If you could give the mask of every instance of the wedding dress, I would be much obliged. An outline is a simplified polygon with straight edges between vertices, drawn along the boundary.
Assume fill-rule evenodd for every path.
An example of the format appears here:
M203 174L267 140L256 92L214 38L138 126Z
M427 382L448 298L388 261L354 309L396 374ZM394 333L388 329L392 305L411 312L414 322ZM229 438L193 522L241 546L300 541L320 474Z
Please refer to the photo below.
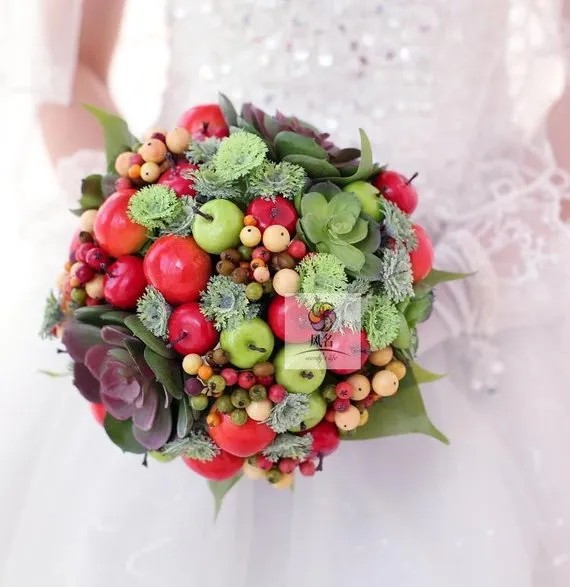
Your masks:
M376 158L407 174L419 171L420 217L437 242L437 267L478 273L467 281L439 288L437 310L422 333L422 364L449 377L423 390L432 419L451 438L449 447L421 435L343 445L316 478L299 480L293 492L279 492L262 483L244 480L228 495L216 524L206 483L179 463L142 467L139 458L120 454L93 422L85 404L65 379L44 379L34 368L63 364L51 345L33 339L43 297L62 260L73 222L56 196L46 199L33 178L21 178L20 222L6 228L22 241L21 253L2 268L17 273L22 293L2 291L2 307L19 308L3 318L5 331L15 333L5 345L0 414L3 453L0 457L0 585L18 587L36 584L76 587L182 585L218 586L391 585L398 587L562 587L570 584L570 465L570 409L567 319L569 240L559 210L570 189L567 174L557 168L546 134L545 117L564 86L565 57L558 3L552 0L359 0L202 0L169 0L171 59L160 124L173 125L186 107L215 99L219 89L235 100L295 114L330 132L341 146L355 142L359 126L373 139ZM70 0L59 14L61 31L38 37L41 42L30 71L12 72L18 87L35 90L40 98L67 101L82 3ZM103 165L101 156L84 153L67 163L64 176L68 181Z

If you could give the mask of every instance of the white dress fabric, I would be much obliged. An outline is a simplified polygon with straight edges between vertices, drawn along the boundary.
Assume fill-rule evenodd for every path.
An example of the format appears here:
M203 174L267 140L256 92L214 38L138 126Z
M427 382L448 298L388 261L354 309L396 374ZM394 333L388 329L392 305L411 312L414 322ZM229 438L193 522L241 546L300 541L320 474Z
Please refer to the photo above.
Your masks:
M438 267L479 273L468 281L439 288L436 313L422 332L423 365L449 374L447 379L425 388L424 396L433 420L451 439L448 447L426 437L412 436L343 445L314 479L299 478L294 492L278 492L263 483L244 480L227 498L216 524L206 483L179 463L142 467L138 457L121 455L92 421L84 402L66 380L43 379L33 368L64 364L51 345L33 339L44 293L63 258L73 220L65 216L63 199L41 200L32 178L21 177L20 222L11 228L24 244L18 257L6 260L22 284L21 313L7 312L3 320L15 338L3 347L6 379L0 390L0 433L4 450L0 457L0 583L3 587L44 586L125 587L177 584L206 586L391 585L402 587L567 587L570 583L570 467L566 453L570 444L570 409L567 319L569 240L559 212L569 190L568 176L556 166L545 132L545 116L564 86L565 58L558 2L551 0L453 0L385 2L378 0L205 0L197 3L169 0L172 56L161 124L172 125L184 108L214 99L219 89L238 102L248 99L263 108L295 114L330 131L341 145L353 143L359 126L373 139L376 158L403 172L419 171L420 219L436 235ZM56 54L57 84L27 80L41 95L64 102L69 98L69 77L60 57L72 65L74 52L61 49ZM100 166L101 157L83 153L61 173L67 182ZM31 69L51 72L49 39ZM1 293L3 309L14 303L12 290ZM66 12L76 23L80 2ZM25 275L20 267L35 267Z

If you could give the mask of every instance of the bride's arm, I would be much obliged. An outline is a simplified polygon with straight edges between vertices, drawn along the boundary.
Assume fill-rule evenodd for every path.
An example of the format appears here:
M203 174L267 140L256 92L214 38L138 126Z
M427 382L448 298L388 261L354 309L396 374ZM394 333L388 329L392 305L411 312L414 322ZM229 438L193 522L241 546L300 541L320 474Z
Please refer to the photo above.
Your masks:
M76 60L71 97L69 104L42 103L39 108L41 127L50 156L54 163L83 149L98 149L102 147L102 141L100 128L94 119L83 109L82 104L90 103L111 111L115 109L108 87L108 74L123 12L124 0L83 0L83 5ZM62 9L59 0L48 0L46 14L47 26L56 26L58 19L58 10ZM56 37L71 32L62 30L54 32Z

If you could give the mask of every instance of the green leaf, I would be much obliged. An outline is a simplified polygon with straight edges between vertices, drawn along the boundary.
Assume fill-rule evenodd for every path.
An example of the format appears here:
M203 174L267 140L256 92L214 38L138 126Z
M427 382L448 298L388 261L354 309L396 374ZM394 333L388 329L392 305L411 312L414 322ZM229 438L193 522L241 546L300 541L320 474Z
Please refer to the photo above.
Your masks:
M216 519L221 509L224 499L227 494L238 482L243 477L241 472L231 478L223 481L208 481L208 485L215 501L215 519Z
M83 179L81 185L81 197L79 201L82 210L91 209L98 209L104 201L101 181L103 180L101 175L94 174Z
M426 278L416 284L414 287L417 293L424 293L432 289L436 286L441 283L464 279L475 274L473 273L466 273L450 272L434 269L433 268Z
M354 246L343 241L335 239L328 239L326 242L327 251L337 256L349 271L359 272L365 264L365 255L358 249Z
M190 407L188 399L184 396L180 401L178 409L177 430L177 435L179 438L183 438L187 436L190 432L192 427L193 421L193 416Z
M317 192L323 195L329 200L335 195L342 191L338 186L333 183L329 181L325 181L316 183L310 188L312 192Z
M433 291L428 291L427 293L416 297L408 302L405 308L404 313L407 322L410 327L416 326L419 323L428 319L431 313L433 307L434 297Z
M222 93L218 93L218 100L220 108L227 126L229 127L233 126L237 126L238 122L238 116L235 108L232 103L227 96Z
M123 119L116 115L105 111L94 106L85 104L85 109L96 117L103 129L105 141L105 146L108 170L111 174L114 170L115 160L119 154L125 151L132 151L136 149L138 141L130 132L127 124Z
M146 453L146 449L139 444L134 437L132 429L132 421L130 420L121 421L114 418L107 412L104 422L104 428L111 441L120 448L123 452L127 452L137 454L142 454Z
M175 398L181 400L184 394L183 387L183 380L180 361L167 359L154 351L147 347L144 351L144 358L146 362L155 375L156 379L163 385L168 394Z
M330 217L339 215L343 216L347 216L353 220L353 222L358 218L361 212L361 205L359 199L353 193L341 192L332 197L328 204L327 213Z
M411 332L405 317L404 315L400 314L400 321L401 319L400 329L399 333L397 337L391 344L395 347L399 349L406 349L410 348L411 342Z
M125 319L128 317L133 315L132 313L124 311L110 311L102 314L101 319L104 323L108 324L121 325L119 326L125 325Z
M359 242L358 247L362 252L367 253L375 253L379 249L381 242L381 233L379 224L371 218L367 216L365 216L368 220L368 229L366 237L361 241Z
M336 214L330 218L328 223L328 227L331 232L336 235L343 235L343 241L344 239L344 235L351 231L355 223L355 219L349 215L343 214Z
M301 212L302 216L312 214L326 221L328 217L328 202L326 198L323 194L316 192L311 192L305 195L304 195L301 201Z
M322 221L313 214L309 214L302 217L299 221L304 234L308 239L311 242L316 244L325 240L326 239L326 235Z
M372 281L378 280L382 264L380 258L375 255L371 253L364 253L365 260L364 264L359 271L353 273L355 277L358 277Z
M375 403L369 410L369 419L366 425L358 428L354 433L345 437L346 440L364 440L408 434L424 434L432 437L446 444L450 443L448 439L435 427L428 417L418 385L412 373L408 371L407 375L400 383L399 391L394 395Z
M131 315L124 319L124 323L133 333L137 337L149 348L164 358L171 359L178 357L177 353L173 350L167 347L165 343L146 329L140 320L136 315Z
M77 320L81 322L99 326L103 324L102 315L112 310L112 306L108 305L101 305L97 306L85 306L75 310L74 315Z
M282 131L277 134L274 141L276 152L280 159L286 159L287 156L307 156L314 159L324 160L328 160L328 152L319 146L313 138L298 134L291 131Z
M68 377L72 375L72 372L70 371L59 372L47 369L39 369L38 372L51 378L61 378Z
M306 155L292 155L284 156L283 161L287 161L298 165L304 168L310 178L315 179L326 178L330 176L340 175L337 169L324 159L317 158Z
M445 377L445 375L432 372L422 367L414 362L410 365L414 378L418 384L435 382Z
M351 244L358 243L358 249L362 250L360 243L364 241L367 236L369 229L369 222L362 218L358 218L352 229L348 233L343 234L342 239L346 242Z

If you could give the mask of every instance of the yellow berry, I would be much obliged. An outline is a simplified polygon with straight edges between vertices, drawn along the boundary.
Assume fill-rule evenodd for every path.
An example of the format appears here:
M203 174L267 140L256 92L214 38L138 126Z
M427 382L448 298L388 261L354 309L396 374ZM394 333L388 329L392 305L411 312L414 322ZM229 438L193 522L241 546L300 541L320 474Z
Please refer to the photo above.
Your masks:
M263 245L270 251L276 253L282 252L286 250L290 243L290 236L288 231L283 225L271 225L264 230L263 237Z
M384 370L376 373L372 379L372 388L376 394L382 397L387 397L393 395L397 392L399 385L399 381L397 377L393 372Z
M393 357L393 351L392 347L386 347L386 348L372 352L369 356L368 360L373 366L383 367L390 363Z
M123 177L127 177L129 172L131 157L135 154L129 151L128 151L122 153L116 158L115 163L115 169L119 176Z
M191 137L189 131L182 127L178 127L166 133L166 144L168 148L172 153L177 154L181 154L185 152L188 148L190 143Z
M277 489L286 489L291 488L294 482L294 476L291 474L283 474L283 475L280 480L275 483L272 484L273 487Z
M245 408L248 416L253 420L259 422L265 421L269 418L271 410L273 406L272 402L267 399L258 401L254 401L248 404Z
M252 215L246 215L244 218L243 222L245 226L256 226L257 224L257 222L256 218Z
M141 166L137 164L134 164L129 167L128 173L128 177L131 179L135 180L140 178Z
M261 267L258 267L254 270L253 275L254 279L259 283L264 283L270 280L270 273L268 268L263 266L259 266Z
M166 157L167 151L166 145L160 140L151 138L147 141L139 148L138 152L144 160L146 162L162 163Z
M338 428L345 431L349 431L354 429L359 426L361 415L358 409L352 404L346 411L342 412L335 412L335 422Z
M141 166L140 173L141 178L148 183L152 183L157 181L161 174L160 166L156 163L152 162L146 162Z
M261 469L252 465L246 460L243 465L243 472L246 477L253 480L257 480L261 479L265 477L265 472Z
M369 414L368 410L365 409L360 415L360 420L358 426L363 426L368 422L369 418Z
M182 362L182 367L185 372L190 375L196 375L203 362L201 356L195 353L193 353L185 356Z
M85 289L88 296L95 299L103 299L104 295L104 276L98 273L93 279L85 284Z
M346 381L350 384L353 390L353 394L351 399L357 401L361 400L367 397L371 390L371 384L368 378L361 374L355 374L348 377Z
M252 225L248 225L243 228L240 233L240 239L243 245L249 247L254 247L258 245L261 241L261 231L256 226Z
M279 296L288 297L294 295L299 290L300 276L294 269L285 268L278 271L273 278L273 289Z
M79 220L79 226L80 230L85 232L92 233L95 219L97 215L97 210L90 209L83 212Z
M386 370L393 372L400 381L405 377L407 370L405 364L400 361L395 360L390 362L386 367Z

